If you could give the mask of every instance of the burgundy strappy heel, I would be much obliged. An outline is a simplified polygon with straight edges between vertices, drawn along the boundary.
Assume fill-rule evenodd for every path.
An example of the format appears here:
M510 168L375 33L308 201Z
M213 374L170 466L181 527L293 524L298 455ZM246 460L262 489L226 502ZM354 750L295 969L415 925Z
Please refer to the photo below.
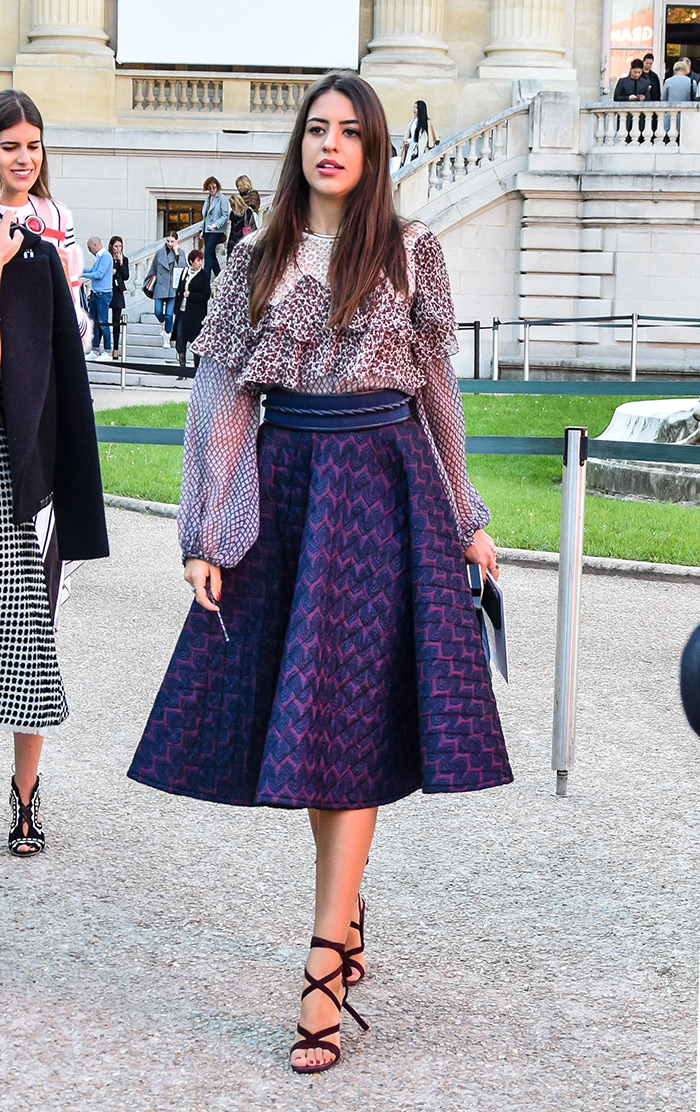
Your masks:
M337 968L322 978L313 977L305 967L304 976L309 983L302 993L302 1000L313 991L321 991L331 999L340 1013L343 1006L364 1031L369 1030L369 1025L347 1002L347 985L345 981L347 965L344 945L313 935L309 948L327 948L335 951L341 956L341 962ZM289 1056L297 1050L321 1049L327 1051L333 1056L332 1060L318 1065L296 1065L290 1061L291 1069L298 1073L320 1072L333 1067L340 1059L341 1053L340 1048L327 1041L328 1037L340 1032L340 1023L313 1033L300 1025L297 1026L297 1033L302 1037L293 1044ZM340 1003L328 984L342 974L345 987L343 999Z
M365 946L364 933L366 901L358 893L358 906L359 910L358 921L351 921L350 927L356 929L360 936L360 945L352 948L345 951L346 979L346 984L350 987L357 985L364 978L366 971L364 967L355 958L364 952ZM358 976L349 981L347 974L349 970L353 970L357 972Z

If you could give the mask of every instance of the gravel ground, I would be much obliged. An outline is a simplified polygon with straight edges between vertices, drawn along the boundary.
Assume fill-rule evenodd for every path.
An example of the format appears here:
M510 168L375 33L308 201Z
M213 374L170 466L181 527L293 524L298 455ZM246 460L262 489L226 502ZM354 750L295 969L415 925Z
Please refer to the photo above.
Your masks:
M365 1036L345 1017L342 1062L327 1074L302 1078L286 1065L311 923L313 855L305 814L228 808L168 796L128 782L124 774L191 597L182 582L173 521L110 509L113 558L81 569L62 622L60 653L73 715L59 737L47 741L42 763L47 853L26 863L0 854L0 1109L43 1108L52 1112L269 1112L338 1112L439 1109L448 1112L688 1111L695 1091L698 938L697 891L700 786L696 758L698 741L684 722L677 693L678 654L698 618L698 586L603 576L584 577L577 757L567 799L556 798L550 761L556 572L509 565L505 571L513 680L496 686L517 781L509 787L458 797L416 796L382 810L366 882L369 976L352 998L372 1026Z

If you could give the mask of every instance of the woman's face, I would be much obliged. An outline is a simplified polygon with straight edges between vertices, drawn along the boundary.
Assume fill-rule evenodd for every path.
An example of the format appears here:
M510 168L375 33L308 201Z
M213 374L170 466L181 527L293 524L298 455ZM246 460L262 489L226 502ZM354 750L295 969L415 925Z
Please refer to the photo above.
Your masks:
M174 251L177 247L178 241L174 236L170 235L166 237L166 245L169 249Z
M42 165L43 155L40 128L23 121L0 132L0 176L2 180L2 191L0 195L4 204L20 206L26 203L28 191L36 182Z
M414 103L413 108L413 116L417 118L418 112L418 107L417 103Z
M207 188L208 192L212 196L218 192L217 186L215 182L210 182Z
M349 195L361 179L364 161L363 148L356 111L350 99L336 90L329 90L318 97L310 107L301 147L302 169L312 195L325 198L344 199Z
M191 267L196 271L202 267L204 261L202 256L197 256L199 257L195 257L191 263Z
M111 252L114 256L118 256L122 254L123 250L123 245L121 240L115 240L112 245Z

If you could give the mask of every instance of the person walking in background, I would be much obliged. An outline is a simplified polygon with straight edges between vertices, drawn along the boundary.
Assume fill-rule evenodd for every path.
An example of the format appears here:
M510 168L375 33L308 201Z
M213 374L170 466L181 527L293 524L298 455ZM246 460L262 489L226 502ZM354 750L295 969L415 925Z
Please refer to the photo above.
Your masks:
M91 293L89 301L89 307L94 326L92 349L93 358L110 359L111 337L109 327L109 308L112 297L112 281L113 261L111 256L102 245L100 238L93 235L87 242L89 252L96 257L92 267L83 271L83 279L91 281ZM103 352L100 357L100 338L103 343Z
M229 219L229 204L222 191L220 182L214 177L210 175L203 184L203 189L207 194L202 211L204 250L204 269L207 275L217 277L221 269L216 254L216 249L218 245L226 241L225 227Z
M659 77L653 70L654 56L652 53L646 53L642 59L643 65L643 76L646 77L649 84L649 94L648 99L655 102L661 101L661 85Z
M25 93L14 89L0 91L0 132L17 127L35 128L39 135L36 143L8 142L3 149L0 173L0 212L12 208L17 223L25 225L55 247L58 252L71 292L84 351L92 349L93 325L84 305L82 278L84 266L83 252L75 240L73 218L67 207L53 198L50 193L48 162L43 141L43 121L37 106ZM35 178L29 171L30 165L40 154L40 170Z
M347 1000L348 988L364 977L364 901L359 891L379 808L415 792L464 792L509 783L512 778L465 566L465 558L498 575L494 545L485 530L490 514L466 475L464 409L449 355L458 351L448 276L439 241L425 225L401 221L394 209L389 167L391 142L384 112L373 87L353 73L328 73L307 91L294 124L268 226L235 247L196 346L203 358L193 384L185 437L178 533L194 601L127 775L160 790L233 805L307 808L315 846L316 894L313 931L291 1064L298 1073L330 1069L340 1058L339 1014L343 1006L366 1028ZM314 854L290 846L291 860L311 862ZM259 423L261 393L266 393L264 424Z
M236 179L236 187L240 196L243 200L246 206L252 209L256 217L256 227L262 225L259 218L261 203L261 199L258 191L254 188L250 178L246 175L239 175Z
M7 843L12 855L29 857L44 850L45 837L41 822L38 767L44 736L55 732L69 714L57 658L52 610L47 589L47 578L33 520L48 503L52 504L59 561L81 561L109 555L94 420L83 351L71 296L56 249L24 227L10 234L12 212L5 212L0 223L0 661L0 728L14 733L15 769L10 788L11 824ZM20 139L16 129L0 131L0 145ZM40 147L34 146L35 159L29 175L37 173L41 162Z
M108 249L113 261L111 312L113 337L112 354L113 359L119 359L119 350L121 315L125 307L125 297L126 283L129 278L129 261L123 252L123 242L120 236L111 236Z
M202 251L195 249L188 254L188 267L182 274L175 299L174 336L181 372L178 377L181 381L187 377L186 369L187 344L194 342L200 332L206 313L211 291L209 276L203 268L204 255ZM196 352L194 356L195 371L199 365L200 357Z
M425 151L437 145L439 140L429 116L426 103L422 100L417 100L413 106L413 117L406 129L402 143L401 158L401 166L420 157Z
M146 278L155 274L156 280L153 291L155 316L161 324L161 335L164 348L169 348L173 329L175 295L182 273L181 253L177 231L172 231L167 235L164 243L155 254Z
M242 238L256 229L256 222L255 213L252 207L248 205L240 194L233 194L230 199L230 228L227 246L227 257L229 257L233 249Z

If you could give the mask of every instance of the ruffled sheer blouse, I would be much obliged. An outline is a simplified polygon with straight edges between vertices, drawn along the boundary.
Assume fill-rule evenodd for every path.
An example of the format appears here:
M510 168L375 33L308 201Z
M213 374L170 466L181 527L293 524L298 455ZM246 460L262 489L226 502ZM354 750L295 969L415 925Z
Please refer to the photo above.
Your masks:
M200 336L193 346L203 358L194 381L186 422L181 498L178 519L183 558L195 556L222 567L234 567L257 539L259 524L259 486L256 449L261 394L272 385L304 393L351 393L394 388L414 396L416 415L429 440L455 519L458 538L464 546L470 544L476 530L488 524L490 513L466 475L464 412L450 356L456 352L454 313L445 263L439 241L425 226L414 222L405 231L409 278L409 296L398 294L388 280L381 281L345 330L327 326L331 301L328 274L334 239L306 234L256 327L249 320L247 274L254 236L245 237L233 252Z

